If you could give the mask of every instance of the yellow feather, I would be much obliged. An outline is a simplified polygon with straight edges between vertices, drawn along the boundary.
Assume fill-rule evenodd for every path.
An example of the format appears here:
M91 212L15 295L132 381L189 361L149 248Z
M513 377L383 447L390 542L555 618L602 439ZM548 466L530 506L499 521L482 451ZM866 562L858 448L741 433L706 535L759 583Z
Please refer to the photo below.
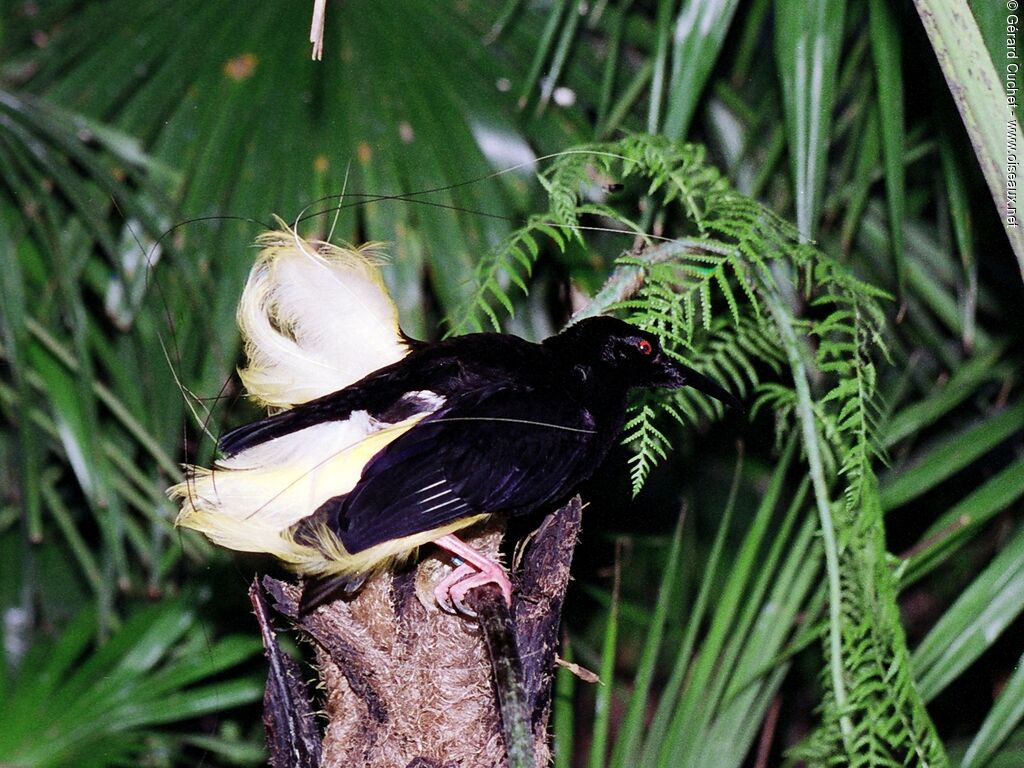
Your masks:
M485 513L455 521L434 529L383 542L356 553L348 553L340 540L330 529L323 525L316 526L313 531L316 543L312 546L298 543L291 539L293 546L288 552L294 559L288 560L296 571L305 576L333 576L368 573L389 567L393 564L403 562L413 554L418 547L431 542L442 536L468 527L490 516Z
M410 429L428 414L419 414L395 425L382 428L367 418L364 427L377 430L362 436L355 434L360 423L358 414L353 422L329 422L302 430L248 449L216 464L213 469L192 466L186 467L187 479L169 489L169 496L182 504L175 524L199 531L221 546L240 551L269 553L292 565L299 573L356 573L368 562L366 553L348 554L334 535L323 535L325 547L323 552L295 541L290 529L329 499L350 491L356 485L367 462L387 445ZM370 561L394 556L403 546L398 544L396 550L369 557ZM424 542L408 544L408 550ZM260 460L270 456L269 464Z

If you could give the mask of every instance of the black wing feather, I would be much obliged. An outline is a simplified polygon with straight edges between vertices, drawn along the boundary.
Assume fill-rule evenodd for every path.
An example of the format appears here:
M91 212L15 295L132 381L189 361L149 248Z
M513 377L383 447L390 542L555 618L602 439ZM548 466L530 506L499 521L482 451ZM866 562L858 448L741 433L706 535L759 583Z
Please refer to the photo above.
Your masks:
M457 398L384 449L365 467L360 481L348 495L333 523L348 552L357 552L381 542L437 528L457 520L483 513L525 514L560 497L590 473L595 455L596 434L589 413L562 393L497 388Z
M251 447L294 432L329 421L342 421L350 417L355 410L359 410L363 407L364 393L355 387L339 391L260 420L237 427L220 436L217 447L225 456L231 456Z
M222 454L230 456L251 447L325 422L346 420L356 411L364 410L385 421L398 421L425 409L423 404L406 398L418 391L434 391L444 396L455 386L466 383L467 375L457 358L451 355L442 355L435 359L414 352L402 360L371 373L347 387L266 418L233 429L219 438L218 447Z
M332 421L346 421L357 411L368 411L377 418L388 423L398 422L436 406L416 392L404 392L396 387L394 382L381 378L372 378L360 383L266 418L236 428L222 435L218 442L218 449L228 457L246 449L307 428Z

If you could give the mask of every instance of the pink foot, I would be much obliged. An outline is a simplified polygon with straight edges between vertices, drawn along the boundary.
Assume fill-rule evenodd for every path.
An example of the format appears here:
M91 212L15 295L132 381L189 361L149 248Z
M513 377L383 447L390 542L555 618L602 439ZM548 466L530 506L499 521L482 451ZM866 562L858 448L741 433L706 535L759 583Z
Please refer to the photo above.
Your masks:
M455 568L449 575L435 586L434 595L441 608L450 613L460 612L471 617L477 614L464 605L464 599L470 590L489 583L494 583L499 587L508 605L512 603L512 589L510 581L502 566L493 560L485 556L453 535L448 533L433 542L437 545L461 558L464 562Z

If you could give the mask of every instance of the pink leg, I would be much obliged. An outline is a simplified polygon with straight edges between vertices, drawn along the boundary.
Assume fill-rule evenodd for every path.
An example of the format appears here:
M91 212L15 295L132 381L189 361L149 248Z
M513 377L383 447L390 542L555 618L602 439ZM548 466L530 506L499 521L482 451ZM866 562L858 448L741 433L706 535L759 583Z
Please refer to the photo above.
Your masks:
M480 553L452 534L448 534L436 539L433 543L461 558L464 562L457 567L435 587L434 594L440 606L444 609L454 613L456 608L463 613L474 615L462 602L470 590L488 583L494 583L499 587L507 603L511 606L512 598L512 588L508 577L501 565Z

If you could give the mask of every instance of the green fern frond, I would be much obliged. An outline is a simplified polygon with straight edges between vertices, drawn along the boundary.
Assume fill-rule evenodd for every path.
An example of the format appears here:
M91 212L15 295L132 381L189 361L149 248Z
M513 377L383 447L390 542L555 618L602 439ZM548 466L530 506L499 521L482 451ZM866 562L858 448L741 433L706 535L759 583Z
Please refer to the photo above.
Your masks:
M584 241L581 217L599 217L640 235L635 221L655 214L665 227L660 238L644 235L637 239L643 246L620 256L612 275L585 314L619 310L633 323L658 335L667 353L722 381L738 393L754 392L753 416L769 408L774 413L777 438L800 433L821 527L828 574L829 615L821 724L796 753L810 765L946 765L945 753L910 677L907 648L897 610L893 573L886 554L875 466L882 458L876 437L876 359L886 356L883 340L885 293L851 275L842 264L801 240L795 228L755 201L737 193L717 170L706 164L703 148L638 135L574 150L556 159L540 176L549 198L548 212L532 220L477 270L478 288L466 317L488 316L495 325L497 308L510 312L509 286L524 290L539 253L538 237L545 234L563 253L569 240ZM625 433L634 453L629 462L634 494L641 489L654 465L666 458L670 442L661 423L664 414L683 425L718 416L722 409L697 392L646 393L631 411ZM604 199L602 179L632 180L646 193L643 198Z
M809 766L835 765L835 755L843 756L843 764L855 766L942 766L949 763L911 678L911 667L895 600L895 590L890 561L885 552L881 523L881 508L870 500L878 497L864 490L860 514L848 530L852 537L843 551L842 568L843 666L850 696L846 707L852 714L853 731L845 741L839 728L828 724L838 722L834 717L837 706L831 692L825 697L822 708L823 726L793 753L793 757L804 760ZM865 482L874 483L872 475Z
M643 488L650 471L658 460L667 458L669 443L663 432L656 428L654 423L657 412L648 401L631 408L632 416L628 419L624 429L626 435L625 442L636 450L628 460L633 493L634 497Z
M761 328L753 318L742 317L738 323L717 321L702 341L698 356L686 357L670 352L674 357L725 384L740 396L757 387L761 381L756 367L765 362L778 366L778 353L763 336ZM702 419L712 419L720 416L723 408L721 404L694 390L683 389L660 395L644 393L627 425L625 442L636 450L631 465L634 495L640 491L650 471L667 456L668 441L654 425L662 413L666 413L681 426L696 424ZM646 315L635 315L630 320L642 328L658 332L647 322L652 319ZM781 391L789 392L782 386Z
M478 262L475 271L476 288L468 300L449 320L449 334L455 335L484 330L485 319L493 330L500 330L501 323L495 308L499 305L510 317L514 312L514 303L509 293L509 285L516 286L524 295L528 293L528 283L541 250L539 237L543 236L562 252L568 247L568 237L565 230L553 226L546 215L536 215L531 217L525 225L510 233L498 247Z

